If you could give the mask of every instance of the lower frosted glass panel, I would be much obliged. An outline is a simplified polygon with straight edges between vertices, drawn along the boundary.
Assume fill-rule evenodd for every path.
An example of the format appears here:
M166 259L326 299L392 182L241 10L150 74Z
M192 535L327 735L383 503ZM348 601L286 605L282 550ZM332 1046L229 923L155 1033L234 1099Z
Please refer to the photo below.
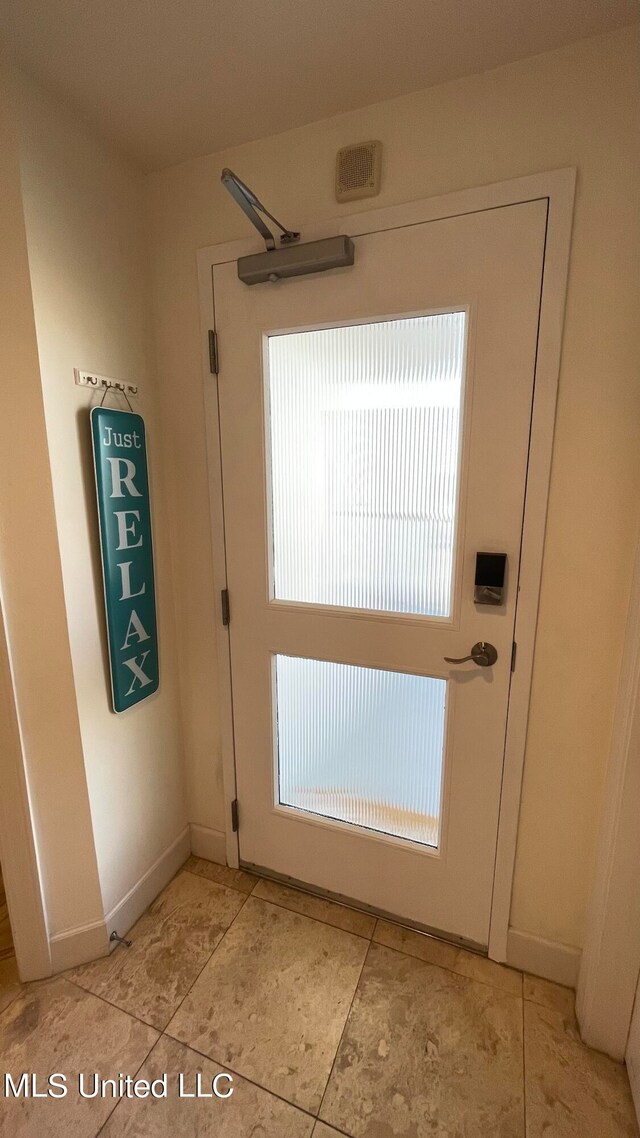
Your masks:
M276 688L279 803L435 847L439 842L445 711L447 684L445 680L335 663L277 655L276 660Z

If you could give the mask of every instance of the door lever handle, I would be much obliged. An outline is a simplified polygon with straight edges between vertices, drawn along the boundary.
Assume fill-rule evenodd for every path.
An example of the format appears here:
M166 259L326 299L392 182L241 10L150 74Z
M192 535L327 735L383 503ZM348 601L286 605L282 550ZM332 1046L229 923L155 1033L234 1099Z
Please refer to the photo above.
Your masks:
M452 664L459 664L472 661L479 666L486 667L492 666L498 660L498 654L496 648L491 644L487 642L479 642L474 644L469 655L458 659L456 658L444 657L445 661Z

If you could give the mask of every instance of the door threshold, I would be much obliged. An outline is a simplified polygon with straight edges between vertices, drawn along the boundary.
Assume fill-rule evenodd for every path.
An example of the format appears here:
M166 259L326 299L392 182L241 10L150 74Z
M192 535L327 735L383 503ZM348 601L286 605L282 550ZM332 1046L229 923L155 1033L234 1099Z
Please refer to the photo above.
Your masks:
M488 947L462 937L457 936L376 907L360 901L297 879L288 875L278 873L266 867L240 859L239 863L241 868L257 876L296 888L300 891L319 898L332 901L345 907L377 917L429 936L436 940L462 948L484 957L488 957Z

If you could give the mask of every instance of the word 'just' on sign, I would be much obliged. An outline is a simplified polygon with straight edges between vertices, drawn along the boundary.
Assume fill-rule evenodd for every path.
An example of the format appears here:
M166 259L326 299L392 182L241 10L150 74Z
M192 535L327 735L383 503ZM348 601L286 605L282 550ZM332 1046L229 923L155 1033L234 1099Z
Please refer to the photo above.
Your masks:
M159 667L152 538L145 428L142 416L132 413L97 406L90 412L98 507L113 705L115 712L123 712L155 692L159 684Z

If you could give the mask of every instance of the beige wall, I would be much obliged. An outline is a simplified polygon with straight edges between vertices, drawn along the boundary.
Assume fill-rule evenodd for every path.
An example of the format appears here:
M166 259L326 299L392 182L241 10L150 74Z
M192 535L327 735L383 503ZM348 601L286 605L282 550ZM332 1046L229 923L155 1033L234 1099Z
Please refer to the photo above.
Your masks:
M11 675L3 677L3 698L14 695L48 926L50 935L101 919L102 909L78 716L77 712L56 527L23 214L14 105L5 76L0 71L0 246L2 253L0 284L0 589ZM2 704L0 790L4 794L13 780L5 765L14 758L10 708Z
M163 507L164 477L154 372L150 365L148 278L140 175L114 153L89 136L81 126L22 77L17 78L22 190L51 473L77 708L104 912L112 910L183 831L186 823L176 670L173 601L170 576L168 522ZM162 685L158 694L120 717L111 711L93 473L89 439L89 406L99 398L73 384L73 367L139 382L143 394L136 406L146 417L150 455ZM57 738L51 764L58 764L62 743Z
M637 30L627 30L358 111L148 176L147 187L152 240L157 357L170 472L180 663L192 822L223 830L215 658L217 606L212 583L195 253L199 247L250 234L249 226L218 183L221 166L230 165L259 192L274 213L296 228L307 219L347 213L332 197L334 155L339 146L368 138L381 138L384 148L383 186L379 198L355 204L357 211L575 164L579 175L539 628L511 923L519 929L568 944L581 945L592 863L639 511L638 427L640 412L638 373L638 48Z

